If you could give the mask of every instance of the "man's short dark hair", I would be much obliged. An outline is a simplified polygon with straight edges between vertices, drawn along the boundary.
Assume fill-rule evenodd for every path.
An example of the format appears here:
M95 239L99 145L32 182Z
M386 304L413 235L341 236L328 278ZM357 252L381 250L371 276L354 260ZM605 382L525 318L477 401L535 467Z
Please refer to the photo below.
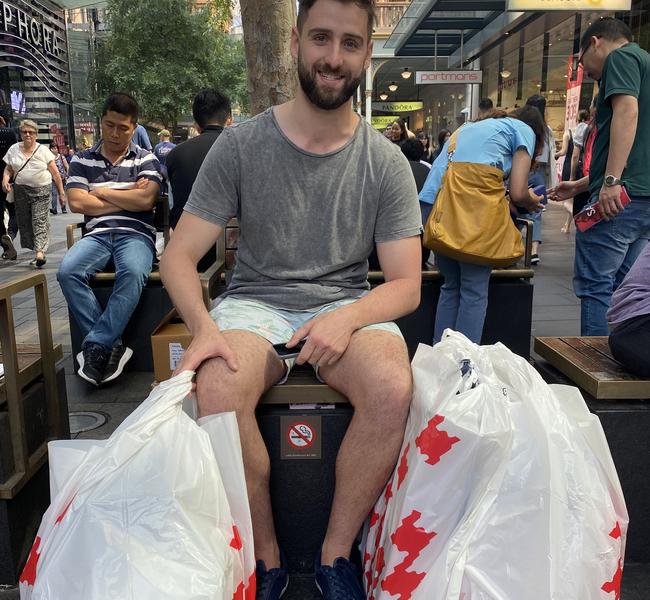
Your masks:
M481 99L478 105L479 110L484 111L489 111L493 109L494 107L493 101L489 98L483 98L485 99Z
M130 117L133 123L137 122L139 114L139 108L136 100L130 94L119 92L117 92L110 95L106 100L103 106L101 116L105 117L108 111L116 112L122 115Z
M372 36L374 24L376 19L376 11L375 0L337 0L344 4L354 3L360 8L366 10L368 14L368 42L370 42ZM298 3L297 28L301 32L305 21L306 21L309 11L318 0L299 0Z
M596 20L585 32L582 36L580 44L580 49L583 53L589 46L593 37L603 38L610 41L625 39L630 42L633 38L631 30L623 21L611 17L607 17Z
M402 153L406 156L409 161L417 162L421 160L424 154L424 147L421 142L417 139L409 139L402 143L401 147Z
M192 112L194 119L198 126L202 129L211 123L225 124L231 114L231 104L229 98L214 88L209 88L201 91L194 97L192 108Z

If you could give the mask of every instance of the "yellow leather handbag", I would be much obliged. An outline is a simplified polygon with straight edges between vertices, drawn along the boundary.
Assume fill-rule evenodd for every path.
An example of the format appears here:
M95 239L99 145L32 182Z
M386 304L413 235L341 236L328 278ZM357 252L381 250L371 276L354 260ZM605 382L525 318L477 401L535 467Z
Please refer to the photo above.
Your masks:
M453 162L452 157L456 147L457 131L450 140L449 146L450 160L424 231L424 245L434 252L467 263L502 267L514 264L524 253L524 246L520 232L511 219L504 184L504 174L500 169L487 165L464 162Z

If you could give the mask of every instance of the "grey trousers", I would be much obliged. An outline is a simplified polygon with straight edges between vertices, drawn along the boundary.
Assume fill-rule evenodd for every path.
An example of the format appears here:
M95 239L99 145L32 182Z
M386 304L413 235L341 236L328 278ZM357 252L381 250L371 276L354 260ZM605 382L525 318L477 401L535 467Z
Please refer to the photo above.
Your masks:
M14 185L14 197L21 247L37 251L46 252L49 244L49 211L51 199L51 186L35 187L23 185Z

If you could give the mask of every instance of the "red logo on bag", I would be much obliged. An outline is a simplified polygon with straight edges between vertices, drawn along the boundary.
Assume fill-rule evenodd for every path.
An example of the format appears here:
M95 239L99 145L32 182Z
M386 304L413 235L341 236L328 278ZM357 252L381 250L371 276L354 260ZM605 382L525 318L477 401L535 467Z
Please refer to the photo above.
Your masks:
M615 600L620 600L621 590L622 577L622 573L621 560L619 559L618 563L618 567L616 572L613 577L612 581L606 583L600 588L608 594L614 592L615 596Z
M436 532L428 532L423 528L414 525L420 519L421 513L414 510L409 516L402 520L401 524L391 536L391 541L399 550L407 553L407 555L391 574L386 577L381 585L382 589L394 596L399 595L399 600L409 600L426 574L413 571L408 571L420 554L430 543L432 539L436 536Z
M21 583L26 583L32 587L35 583L38 561L40 557L38 551L41 541L41 537L37 536L33 545L19 581Z
M233 525L233 538L230 543L230 547L231 547L238 551L242 549L244 547L243 546L240 535L236 526L237 525Z
M255 600L256 590L256 583L255 572L249 578L248 586L244 590L244 582L240 583L233 595L233 600Z
M72 504L76 496L76 494L75 494L65 507L61 513L60 513L55 522L55 524L57 524L61 523L66 514L68 510Z
M422 432L416 439L416 444L422 454L428 457L425 462L431 465L438 463L442 456L451 450L453 445L461 440L457 437L450 437L445 430L438 430L438 426L443 423L444 417L436 414L428 423L426 428Z
M614 592L615 596L615 600L619 600L621 592L622 574L621 559L619 559L617 569L612 580L604 584L601 589L608 594ZM608 535L614 539L620 539L622 535L619 521L617 521L615 527Z
M408 443L403 453L397 470L398 476L398 482L397 489L399 490L408 472L408 454L410 447Z
M617 520L615 527L609 534L609 536L615 539L619 539L621 536L621 531L619 522Z

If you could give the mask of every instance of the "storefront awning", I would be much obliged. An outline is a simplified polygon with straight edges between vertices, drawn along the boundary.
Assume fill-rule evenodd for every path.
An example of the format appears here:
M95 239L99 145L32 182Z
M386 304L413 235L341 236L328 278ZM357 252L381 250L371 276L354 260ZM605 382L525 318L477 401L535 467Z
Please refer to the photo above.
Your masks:
M451 56L460 48L461 44L465 44L505 12L505 0L414 0L409 7L385 44L384 48L393 48L396 56Z

